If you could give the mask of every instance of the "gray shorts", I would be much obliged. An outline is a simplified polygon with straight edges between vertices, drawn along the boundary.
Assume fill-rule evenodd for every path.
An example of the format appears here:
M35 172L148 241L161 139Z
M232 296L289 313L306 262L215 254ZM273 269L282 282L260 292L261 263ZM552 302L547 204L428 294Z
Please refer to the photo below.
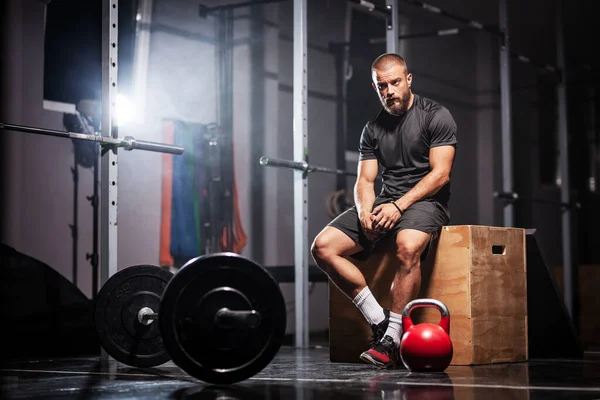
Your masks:
M424 200L415 203L407 209L398 222L394 227L374 241L367 239L362 229L356 207L354 206L346 210L331 221L328 225L336 228L342 231L356 243L360 244L364 250L351 256L357 259L364 260L370 257L373 253L379 241L385 237L391 235L396 235L401 229L413 229L432 234L432 239L440 232L441 228L449 223L450 217L449 212L439 202L432 200ZM389 199L377 197L373 207L391 201ZM426 258L428 247L421 256L422 260Z

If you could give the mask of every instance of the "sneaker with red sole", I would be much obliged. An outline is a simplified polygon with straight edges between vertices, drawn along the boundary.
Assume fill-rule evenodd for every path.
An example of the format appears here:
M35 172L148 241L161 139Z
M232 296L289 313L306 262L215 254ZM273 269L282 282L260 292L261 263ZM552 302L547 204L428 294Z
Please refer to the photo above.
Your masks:
M382 368L393 368L398 364L399 358L399 349L390 336L385 335L380 341L374 344L371 348L360 355L361 360Z

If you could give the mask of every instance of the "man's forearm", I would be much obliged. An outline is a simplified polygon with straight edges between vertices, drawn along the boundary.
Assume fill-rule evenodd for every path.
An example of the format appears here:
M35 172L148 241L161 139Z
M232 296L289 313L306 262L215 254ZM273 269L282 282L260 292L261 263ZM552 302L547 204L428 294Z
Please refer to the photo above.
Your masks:
M394 202L404 211L417 201L432 196L436 193L445 185L449 182L449 178L448 174L434 171L428 172L428 174L403 196Z
M374 190L374 184L367 182L357 182L354 187L354 199L356 207L359 215L365 210L371 212L376 198Z

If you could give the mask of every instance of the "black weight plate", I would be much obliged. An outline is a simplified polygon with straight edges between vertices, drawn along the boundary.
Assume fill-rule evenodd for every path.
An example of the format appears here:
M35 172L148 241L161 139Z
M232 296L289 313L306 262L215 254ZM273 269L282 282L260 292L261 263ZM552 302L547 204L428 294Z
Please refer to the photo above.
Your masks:
M170 356L166 350L160 333L160 329L156 320L146 326L138 321L138 313L141 308L148 307L158 313L162 295L173 274L165 268L149 265L134 265L119 271L110 277L98 293L95 303L95 327L102 346L108 354L116 360L126 365L145 368L160 365L170 360Z
M188 374L204 382L215 384L231 384L250 378L259 372L271 362L281 347L287 322L285 302L277 281L260 265L235 253L215 253L190 260L173 277L164 291L161 304L162 313L159 323L164 343L175 364ZM230 326L218 326L215 320L215 312L224 306L232 310L255 310L260 313L261 321L257 327L253 328L236 325Z

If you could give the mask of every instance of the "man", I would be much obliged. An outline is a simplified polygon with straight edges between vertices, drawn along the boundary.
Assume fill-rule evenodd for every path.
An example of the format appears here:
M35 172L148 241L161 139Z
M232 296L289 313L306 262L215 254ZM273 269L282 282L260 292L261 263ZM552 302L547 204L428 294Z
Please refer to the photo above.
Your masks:
M400 359L398 349L402 332L401 314L406 304L418 295L421 278L420 264L432 239L449 221L450 176L456 149L456 125L450 112L438 103L413 93L411 89L412 77L403 58L395 54L386 53L378 57L372 64L372 84L383 106L379 114L365 125L360 139L358 174L354 189L355 205L338 216L325 227L314 240L311 250L317 264L340 290L346 294L360 310L373 330L372 347L361 354L361 360L381 367L395 367ZM390 310L384 310L373 296L361 271L344 256L367 257L377 250L376 243L386 235L395 235L397 264L394 280L390 282L392 303ZM381 192L375 196L374 183L378 173L379 163L383 167Z

